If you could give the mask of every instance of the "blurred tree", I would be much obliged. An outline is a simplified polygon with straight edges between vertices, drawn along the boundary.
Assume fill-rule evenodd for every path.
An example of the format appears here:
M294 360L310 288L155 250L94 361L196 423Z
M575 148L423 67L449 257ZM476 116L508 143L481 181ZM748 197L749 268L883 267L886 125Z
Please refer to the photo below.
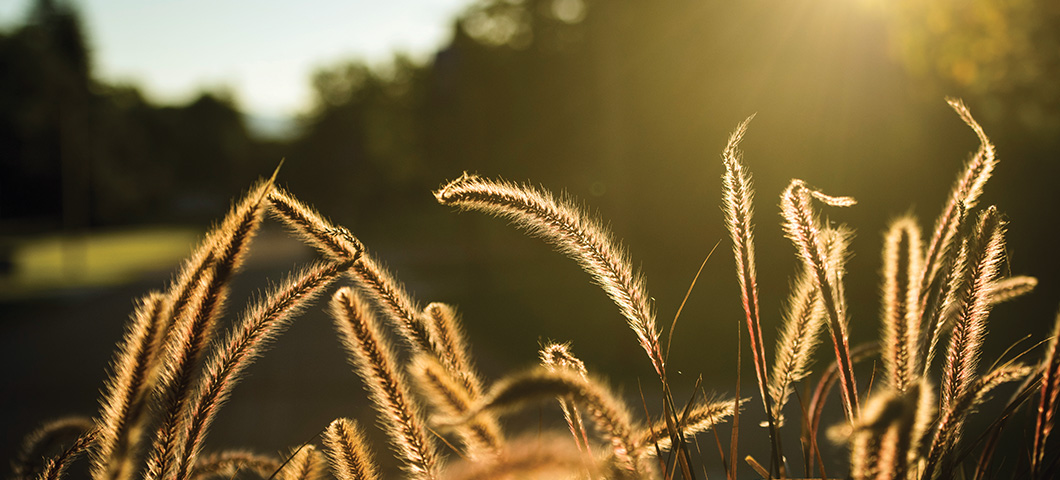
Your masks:
M31 12L27 25L11 35L0 39L0 133L0 218L36 216L50 217L54 222L65 214L68 222L83 223L87 215L84 210L87 186L83 180L87 177L85 152L89 138L86 134L88 104L90 95L90 65L88 51L78 15L68 3L55 0L39 0Z
M930 95L937 96L939 90L973 99L984 106L984 113L1004 123L1014 123L1017 128L1055 136L1060 130L1060 85L1054 80L1060 76L1060 3L1052 0L966 1L951 0L927 2L905 0L878 5L887 16L893 51L914 74L928 81Z
M38 0L31 8L25 25L0 38L0 219L53 227L61 223L68 228L81 228L96 224L212 218L215 211L252 178L263 173L279 158L274 149L258 148L248 134L241 114L227 93L204 93L186 106L160 107L148 103L135 87L107 85L93 80L90 53L77 10L65 0ZM253 153L273 155L264 168L251 163Z
M399 55L389 64L372 69L360 62L350 62L315 72L312 79L314 98L311 112L301 119L303 135L296 141L288 161L292 163L285 176L293 188L313 193L316 202L323 204L341 204L348 218L382 212L372 206L378 202L388 202L394 206L406 200L412 190L421 193L426 190L423 145L423 91L427 68Z

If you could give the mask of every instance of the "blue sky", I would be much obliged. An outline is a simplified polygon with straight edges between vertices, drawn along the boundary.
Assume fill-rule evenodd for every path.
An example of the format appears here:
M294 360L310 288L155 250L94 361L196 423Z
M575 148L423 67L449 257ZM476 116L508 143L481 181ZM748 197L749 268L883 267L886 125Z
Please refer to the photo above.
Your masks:
M472 0L100 0L74 0L81 10L93 53L96 76L106 81L137 83L152 100L165 103L186 101L204 88L226 88L233 92L240 106L253 115L282 116L294 114L305 108L309 95L309 75L314 68L353 58L385 63L396 50L424 59L450 38L452 19ZM21 20L32 0L0 0L0 22L5 28Z

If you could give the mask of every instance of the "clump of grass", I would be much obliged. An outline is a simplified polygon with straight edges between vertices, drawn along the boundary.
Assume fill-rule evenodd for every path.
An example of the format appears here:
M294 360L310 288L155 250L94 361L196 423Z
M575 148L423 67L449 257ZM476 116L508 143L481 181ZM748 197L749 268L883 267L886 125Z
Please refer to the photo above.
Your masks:
M268 179L251 189L184 262L171 284L140 299L119 344L96 418L51 422L29 436L14 466L15 479L59 480L76 457L89 452L92 480L196 480L234 477L243 471L286 480L317 480L328 474L340 480L375 480L381 477L359 424L343 417L323 428L321 447L303 443L281 458L233 449L203 455L208 430L244 371L312 300L344 276L347 283L332 294L331 309L337 333L366 389L407 477L418 479L547 478L697 478L687 442L733 418L729 452L716 434L720 461L730 478L737 478L739 409L750 399L716 397L699 392L683 406L674 402L661 336L644 277L631 266L630 256L601 222L583 212L572 200L534 187L465 174L434 193L439 203L507 218L576 261L617 305L658 376L662 400L655 415L645 401L643 420L563 343L543 344L539 367L491 381L480 376L454 307L432 302L423 308L348 229L335 225ZM1060 454L1049 442L1060 403L1060 316L1037 366L1009 360L979 371L992 306L1032 291L1037 280L1024 276L1002 277L1006 225L997 207L975 208L997 161L993 145L961 101L949 102L981 142L960 173L925 243L918 219L907 215L892 222L884 236L879 337L877 344L851 345L844 285L852 229L821 222L816 206L852 207L854 199L824 194L795 178L779 197L784 230L794 245L799 266L788 297L772 357L765 348L760 311L754 243L754 188L739 148L751 118L737 126L722 154L725 218L732 245L759 399L765 415L770 452L768 468L749 456L746 462L763 477L785 477L798 468L783 452L781 430L799 425L803 475L827 477L819 436L826 400L838 384L844 421L828 431L848 444L849 477L859 479L921 479L988 476L1001 431L1020 409L1036 408L1026 458L1012 468L1037 480L1055 476ZM267 212L324 257L250 304L228 332L217 332L230 284ZM501 426L501 414L553 399L560 404L570 435L514 435ZM1014 381L1022 384L977 442L965 435L967 420L997 387ZM826 332L833 350L809 397L799 397L797 416L791 398L797 383L811 379L814 350ZM880 381L864 383L874 391L859 391L854 364L879 355ZM62 445L57 455L39 462L54 442ZM443 442L458 459L446 458ZM402 349L413 361L402 364Z

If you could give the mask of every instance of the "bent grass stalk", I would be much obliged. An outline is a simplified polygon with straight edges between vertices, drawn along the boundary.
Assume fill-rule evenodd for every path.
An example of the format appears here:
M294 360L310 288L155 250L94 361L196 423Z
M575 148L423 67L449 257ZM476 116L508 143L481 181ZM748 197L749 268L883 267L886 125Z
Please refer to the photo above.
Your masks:
M781 195L781 211L785 220L784 228L789 238L794 242L799 255L806 267L811 271L827 315L829 328L839 369L839 377L845 413L849 423L857 417L858 407L857 388L850 357L846 313L843 308L844 302L841 296L840 276L836 270L837 266L829 262L821 240L821 226L810 204L811 197L832 206L850 206L856 202L850 197L833 197L809 188L803 181L795 179Z
M660 377L665 378L664 358L659 342L659 333L642 275L633 271L627 253L597 221L587 217L565 200L557 200L551 195L528 185L519 186L508 182L489 180L473 175L465 174L434 193L436 198L442 204L469 210L476 210L510 219L533 236L541 237L578 262L582 267L619 307L621 312L636 335Z

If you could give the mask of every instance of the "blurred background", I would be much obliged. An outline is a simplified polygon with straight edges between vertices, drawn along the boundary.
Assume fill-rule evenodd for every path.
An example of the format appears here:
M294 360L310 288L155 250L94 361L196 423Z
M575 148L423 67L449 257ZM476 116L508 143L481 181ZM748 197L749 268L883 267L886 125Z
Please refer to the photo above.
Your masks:
M730 132L742 119L757 112L742 147L757 188L757 240L763 326L769 357L796 259L779 226L778 195L792 178L801 178L831 194L855 196L858 206L824 213L857 229L847 276L854 344L877 337L881 234L891 218L911 211L930 229L954 178L978 140L942 100L947 95L963 98L996 144L1001 162L981 202L996 205L1010 220L1006 272L1039 277L1035 293L994 310L983 365L1026 336L1014 351L1026 350L1048 334L1060 296L1060 251L1055 247L1060 214L1060 3L1045 0L899 1L855 0L607 2L599 0L406 0L401 2L247 1L0 0L0 379L0 458L12 458L20 438L42 421L67 414L93 415L113 347L137 296L163 285L195 241L257 177L268 176L284 157L279 183L357 235L422 302L441 301L458 306L481 369L491 378L534 364L541 341L569 341L588 366L632 399L657 391L650 365L617 311L576 265L500 221L477 214L457 214L435 204L430 191L465 171L567 191L608 223L646 274L661 324L669 326L701 262L719 240L676 326L670 358L677 396L687 398L700 375L707 390L732 395L736 386L736 340L743 316L721 209L721 151ZM319 305L293 324L236 390L207 443L207 450L241 447L272 453L309 440L334 417L351 416L371 425L372 413ZM315 255L272 224L259 236L227 310L233 317L258 290ZM752 426L762 407L753 403L742 436L749 452L759 451L768 436ZM753 389L753 372L745 356L742 392ZM561 418L549 405L545 422L558 427ZM721 467L716 453L704 462L712 473ZM386 463L391 456L380 441L375 454Z

